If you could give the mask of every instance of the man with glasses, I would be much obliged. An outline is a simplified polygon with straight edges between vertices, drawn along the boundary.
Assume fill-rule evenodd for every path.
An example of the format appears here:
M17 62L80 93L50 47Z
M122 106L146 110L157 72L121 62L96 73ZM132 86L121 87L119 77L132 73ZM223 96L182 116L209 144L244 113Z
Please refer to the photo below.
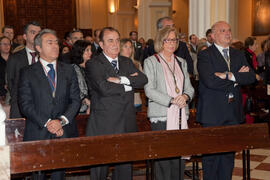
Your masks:
M176 50L174 54L177 56L182 58L186 60L187 61L188 69L189 74L193 74L193 62L188 50L186 43L179 41L179 45L177 50ZM167 17L163 17L159 19L158 20L156 26L157 26L157 30L159 30L167 26L174 27L175 25L172 19L173 18Z
M200 51L198 55L198 70L200 79L199 84L199 94L196 118L197 122L200 122L203 127L226 126L239 124L244 121L243 116L242 99L240 91L241 85L247 85L253 83L255 80L255 74L248 64L244 55L241 51L234 49L230 47L232 36L230 25L227 22L219 21L212 26L212 36L214 43L204 51ZM203 175L203 179L212 180L231 180L234 166L234 152L229 152L227 153L222 153L203 155L202 159Z

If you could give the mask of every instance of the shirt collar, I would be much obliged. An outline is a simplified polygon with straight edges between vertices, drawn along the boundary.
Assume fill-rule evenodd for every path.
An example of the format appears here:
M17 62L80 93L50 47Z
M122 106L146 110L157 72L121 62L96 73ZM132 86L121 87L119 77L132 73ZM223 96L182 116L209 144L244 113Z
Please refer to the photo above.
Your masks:
M104 56L107 58L110 63L114 60L116 60L118 63L118 56L114 59L108 56L103 52Z
M31 53L36 52L32 50L27 47L25 47L27 53Z
M46 65L51 64L53 64L54 70L56 67L56 60L52 62L48 62L45 60L41 58L40 57L40 61L44 68L48 69L50 68Z
M223 55L223 51L221 50L226 49L228 49L228 53L229 51L229 46L224 48L225 47L220 46L215 43L214 44L221 54ZM228 55L229 57L229 52Z

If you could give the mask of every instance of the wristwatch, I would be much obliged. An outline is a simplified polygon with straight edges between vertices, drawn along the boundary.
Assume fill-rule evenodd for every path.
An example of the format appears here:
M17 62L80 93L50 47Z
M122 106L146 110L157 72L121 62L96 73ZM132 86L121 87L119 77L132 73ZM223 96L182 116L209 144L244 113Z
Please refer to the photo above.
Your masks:
M59 120L62 127L66 125L66 121L62 118L58 118L58 120Z

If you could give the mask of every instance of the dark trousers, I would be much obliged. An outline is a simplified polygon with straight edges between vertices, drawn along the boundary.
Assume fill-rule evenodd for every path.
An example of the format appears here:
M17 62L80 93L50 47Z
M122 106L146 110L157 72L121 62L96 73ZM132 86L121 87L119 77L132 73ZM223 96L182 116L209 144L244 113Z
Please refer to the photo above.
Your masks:
M125 163L126 164L118 164L114 166L114 170L112 174L112 180L132 180L132 166L129 162L129 164ZM108 166L106 165L102 165L104 166L100 166L92 167L90 171L91 171L90 175L90 179L93 180L106 180L108 173Z
M235 153L233 152L229 152L227 153L223 153L204 155L202 157L202 161L203 175L203 179L206 180L231 180L234 166L234 159Z
M155 160L154 165L155 180L180 180L178 179L184 180L185 161L180 158L182 157L177 157L179 158L172 158L157 160ZM156 123L151 123L151 127L153 131L166 130L166 122L160 122L160 121ZM181 168L181 174L180 171L180 166Z
M51 180L64 180L65 178L65 171L63 170L60 170L56 171L52 171L51 174ZM37 172L33 172L31 178L31 180L46 180L46 176L44 171L39 171Z
M234 162L235 152L228 152L226 153L221 153L211 154L207 154L202 156L203 180L231 180L234 166ZM223 126L231 125L235 125L239 123L235 121L231 121L233 122L227 122L227 124L223 124ZM218 125L208 124L202 124L203 127L213 127Z

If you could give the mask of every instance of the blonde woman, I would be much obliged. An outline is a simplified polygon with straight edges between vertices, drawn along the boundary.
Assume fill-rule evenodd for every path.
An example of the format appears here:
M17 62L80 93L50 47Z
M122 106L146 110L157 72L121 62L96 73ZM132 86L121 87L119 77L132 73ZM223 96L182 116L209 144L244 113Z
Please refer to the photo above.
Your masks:
M178 43L179 41L177 29L170 27L166 27L160 30L159 30L156 36L154 46L156 52L158 53L146 59L144 63L144 71L148 79L148 83L144 87L146 95L149 99L148 108L148 116L151 122L151 127L153 131L162 130L188 129L187 122L189 113L188 104L191 100L194 94L194 90L190 82L189 75L187 71L187 64L185 60L174 55L174 51L178 48ZM179 158L159 160L155 162L155 180L178 180L184 178L184 160L179 161Z
M125 38L120 40L120 55L123 56L130 58L135 66L135 67L141 71L142 71L142 67L139 61L134 60L134 50L131 39ZM137 113L139 111L141 111L142 99L141 101L140 93L134 93L134 105L136 109Z

